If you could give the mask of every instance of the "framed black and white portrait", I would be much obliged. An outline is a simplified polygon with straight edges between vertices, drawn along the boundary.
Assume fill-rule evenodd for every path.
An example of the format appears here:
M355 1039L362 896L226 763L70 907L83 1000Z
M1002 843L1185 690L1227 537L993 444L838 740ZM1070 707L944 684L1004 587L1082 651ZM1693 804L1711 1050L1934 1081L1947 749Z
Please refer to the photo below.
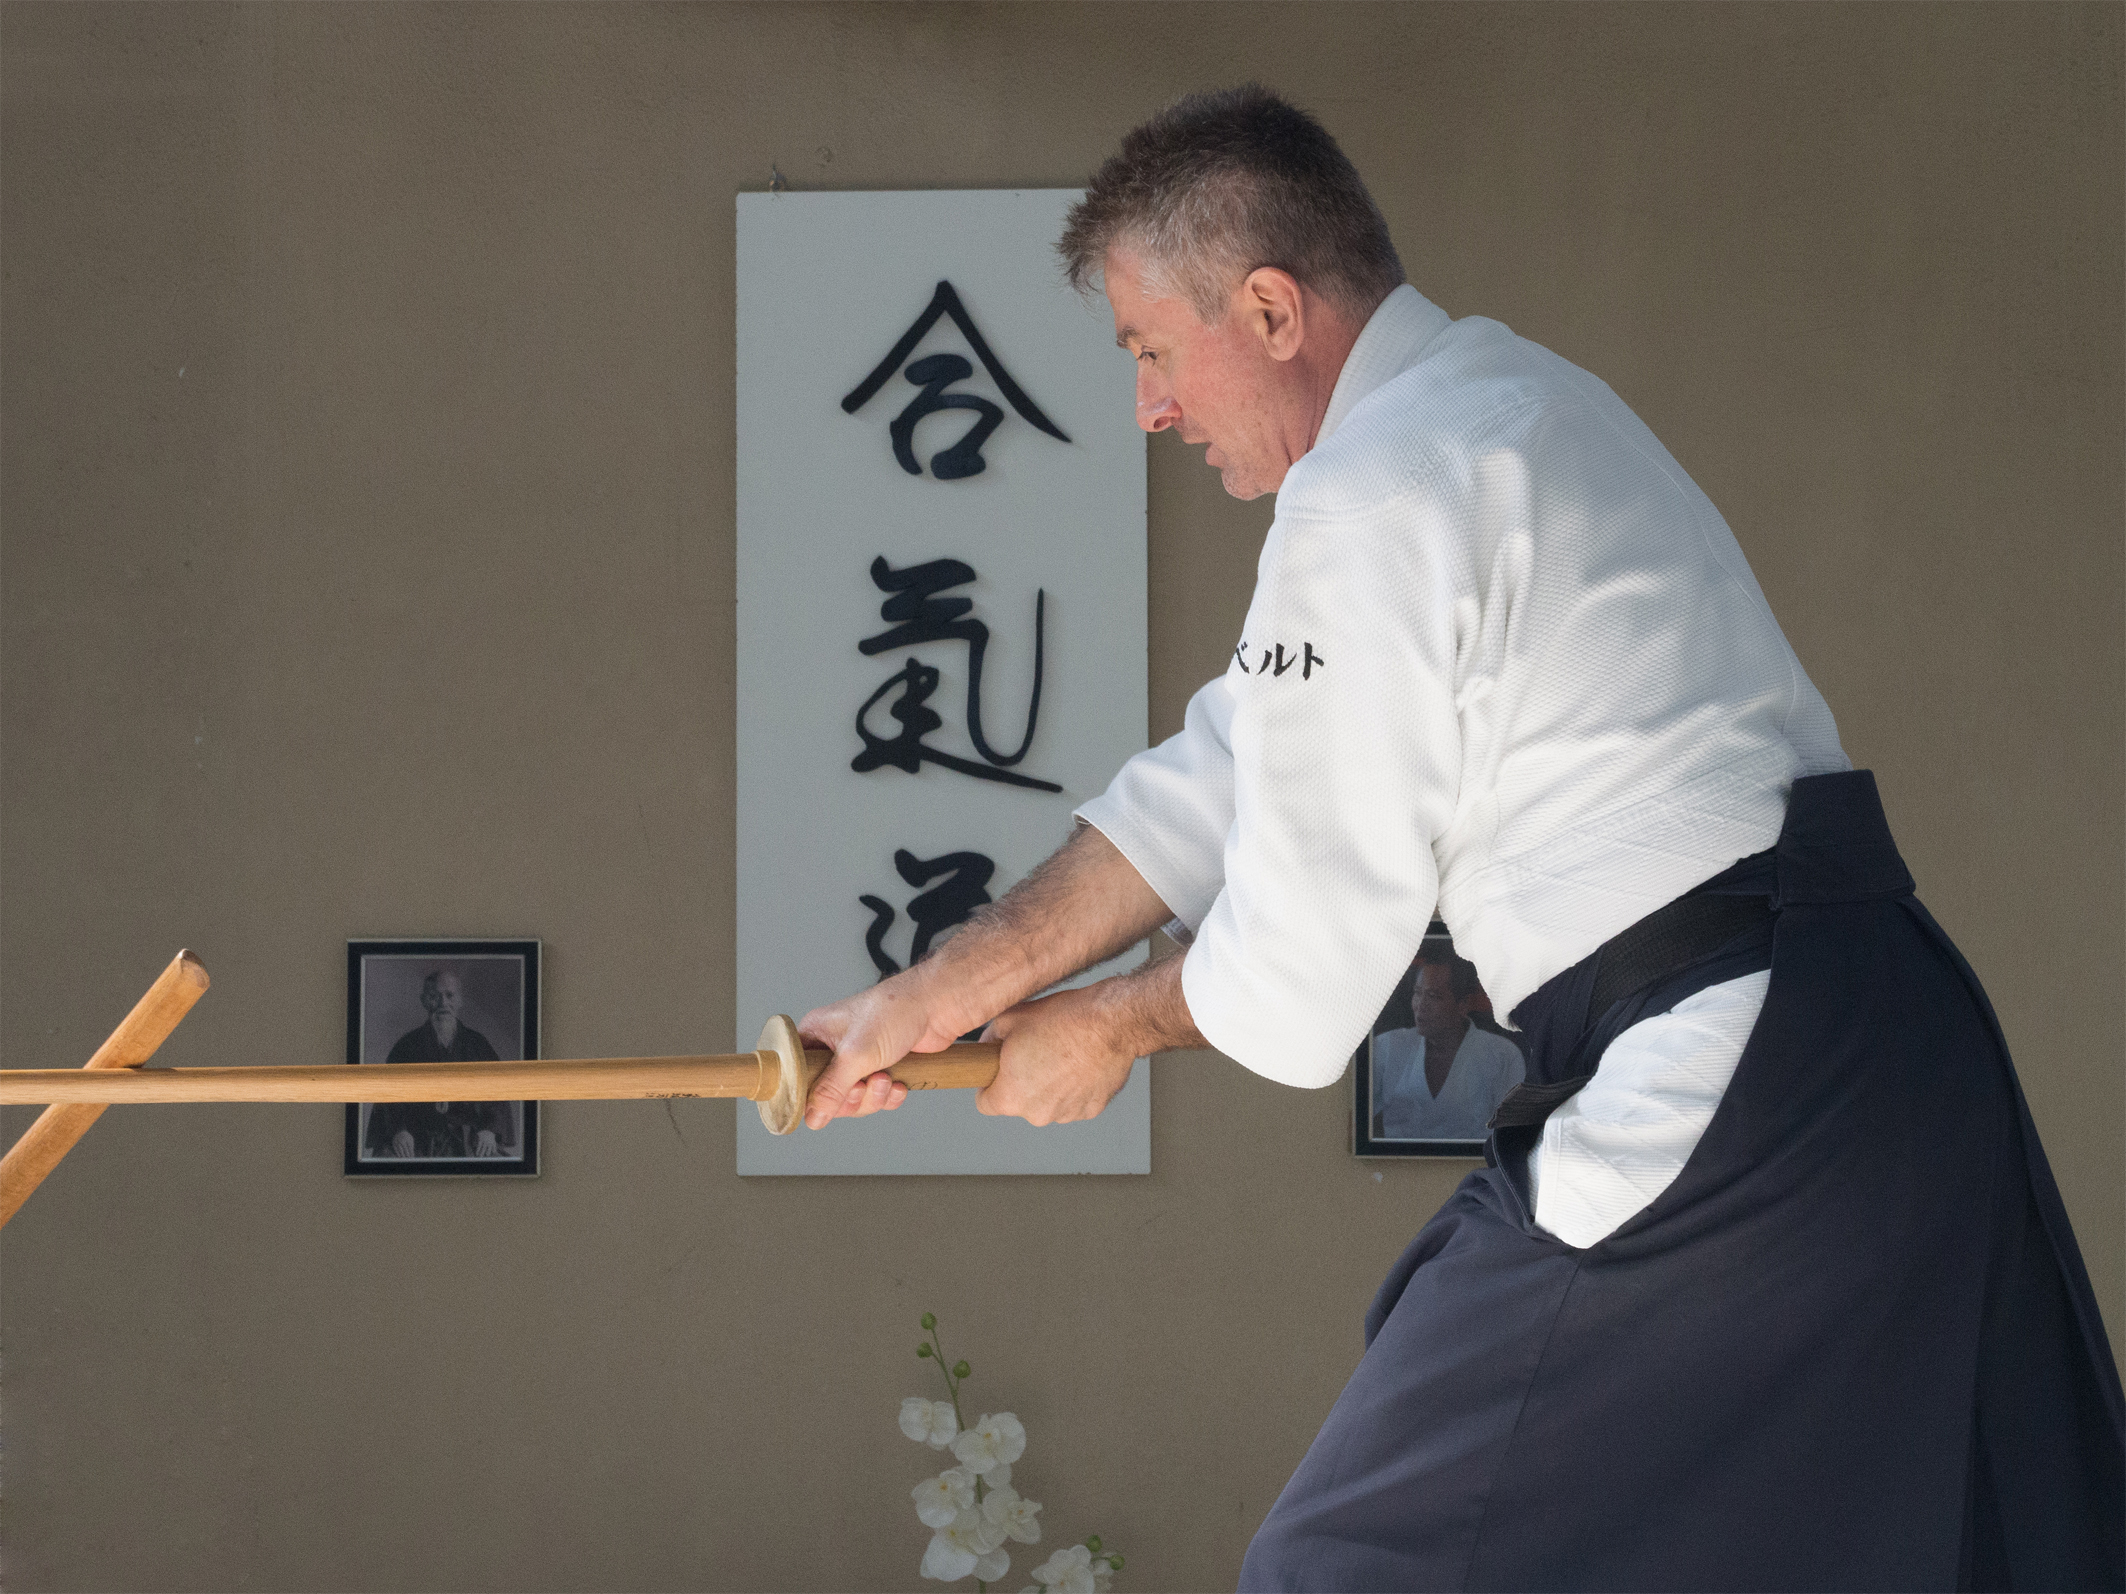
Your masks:
M1354 1151L1361 1156L1481 1157L1488 1120L1505 1094L1524 1079L1525 1061L1518 1037L1499 1026L1475 965L1458 955L1444 925L1435 920L1412 963L1354 1056Z
M347 1064L360 1067L388 1067L397 1064L534 1059L538 1054L539 942L535 940L354 940L348 943ZM344 1171L349 1176L533 1176L538 1172L538 1102L423 1102L348 1103Z

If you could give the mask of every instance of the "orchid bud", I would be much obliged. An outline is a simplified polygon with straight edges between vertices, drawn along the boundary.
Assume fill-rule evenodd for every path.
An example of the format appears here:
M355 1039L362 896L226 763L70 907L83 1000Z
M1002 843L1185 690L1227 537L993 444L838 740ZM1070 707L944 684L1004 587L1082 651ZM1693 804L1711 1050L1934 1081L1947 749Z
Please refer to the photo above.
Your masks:
M931 1348L927 1343L919 1344L916 1354L921 1358L929 1358L933 1353Z
M926 1312L920 1318L920 1326L927 1331L935 1331L936 1321L934 1314Z
M1107 1557L1111 1569L1118 1572L1122 1569L1125 1560L1119 1553Z
M971 1368L968 1362L962 1360L955 1364L952 1370L954 1377L958 1379L963 1379L969 1376L971 1372Z
M1098 1554L1102 1548L1102 1541L1098 1535L1092 1535L1084 1542L1089 1551Z

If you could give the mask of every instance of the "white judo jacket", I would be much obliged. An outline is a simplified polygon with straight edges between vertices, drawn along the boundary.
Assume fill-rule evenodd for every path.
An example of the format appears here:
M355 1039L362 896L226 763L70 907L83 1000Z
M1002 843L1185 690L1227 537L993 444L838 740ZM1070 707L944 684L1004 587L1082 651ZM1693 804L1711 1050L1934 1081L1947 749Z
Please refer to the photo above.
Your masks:
M1182 984L1194 1023L1213 1045L1257 1073L1300 1087L1333 1083L1409 964L1436 909L1503 1014L1623 928L1777 837L1793 780L1848 768L1829 709L1796 660L1723 518L1656 439L1605 384L1491 319L1453 319L1406 285L1379 305L1344 365L1314 448L1288 472L1260 558L1254 598L1226 671L1194 695L1180 733L1136 757L1078 815L1114 842L1193 936Z

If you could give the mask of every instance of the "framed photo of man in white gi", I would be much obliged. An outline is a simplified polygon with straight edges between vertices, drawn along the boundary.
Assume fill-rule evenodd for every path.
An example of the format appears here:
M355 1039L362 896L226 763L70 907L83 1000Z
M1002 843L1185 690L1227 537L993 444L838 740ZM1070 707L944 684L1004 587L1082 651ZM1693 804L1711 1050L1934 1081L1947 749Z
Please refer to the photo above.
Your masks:
M1457 954L1444 925L1435 920L1412 963L1354 1056L1354 1152L1361 1156L1481 1156L1488 1120L1505 1094L1525 1076L1524 1056L1517 1037L1499 1026L1475 966Z
M540 943L535 940L357 940L348 942L347 1064L353 1066L534 1059L538 1054ZM344 1173L350 1176L536 1176L540 1157L537 1101L349 1103L346 1108Z

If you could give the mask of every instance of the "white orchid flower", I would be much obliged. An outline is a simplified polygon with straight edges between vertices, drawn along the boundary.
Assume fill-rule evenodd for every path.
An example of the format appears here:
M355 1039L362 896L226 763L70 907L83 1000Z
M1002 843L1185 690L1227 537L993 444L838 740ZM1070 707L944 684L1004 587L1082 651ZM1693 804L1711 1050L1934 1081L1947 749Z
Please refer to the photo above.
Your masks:
M933 1402L919 1397L908 1397L903 1400L899 1418L900 1428L908 1438L942 1449L952 1442L958 1431L958 1418L950 1401Z
M992 1557L1005 1537L1002 1530L989 1523L980 1511L971 1507L959 1510L949 1524L937 1529L925 1553L920 1575L935 1580L953 1582L986 1565L996 1565L995 1572L980 1574L985 1582L1004 1575L1009 1559L997 1560Z
M1095 1594L1096 1583L1091 1566L1091 1552L1087 1546L1080 1544L1057 1550L1039 1567L1030 1574L1046 1587L1048 1594Z
M951 1524L938 1530L938 1534L956 1548L978 1558L996 1550L1005 1540L1004 1530L991 1523L977 1508L966 1508L958 1512Z
M989 1491L981 1506L985 1516L1000 1526L1011 1539L1030 1544L1039 1541L1040 1529L1035 1517L1043 1509L1040 1503L1025 1499L1012 1490L996 1483L994 1470L987 1479Z
M1114 1573L1111 1565L1103 1559L1093 1564L1091 1570L1095 1594L1109 1594L1113 1586Z
M964 1468L954 1468L914 1486L910 1493L916 1503L918 1518L927 1526L938 1529L950 1526L960 1511L975 1505L975 1476Z
M1008 1464L998 1463L982 1476L986 1488L992 1491L1009 1487L1012 1469Z
M997 1465L1014 1463L1023 1453L1026 1445L1026 1431L1013 1413L985 1414L973 1429L961 1433L951 1441L955 1456L972 1471L986 1475Z

